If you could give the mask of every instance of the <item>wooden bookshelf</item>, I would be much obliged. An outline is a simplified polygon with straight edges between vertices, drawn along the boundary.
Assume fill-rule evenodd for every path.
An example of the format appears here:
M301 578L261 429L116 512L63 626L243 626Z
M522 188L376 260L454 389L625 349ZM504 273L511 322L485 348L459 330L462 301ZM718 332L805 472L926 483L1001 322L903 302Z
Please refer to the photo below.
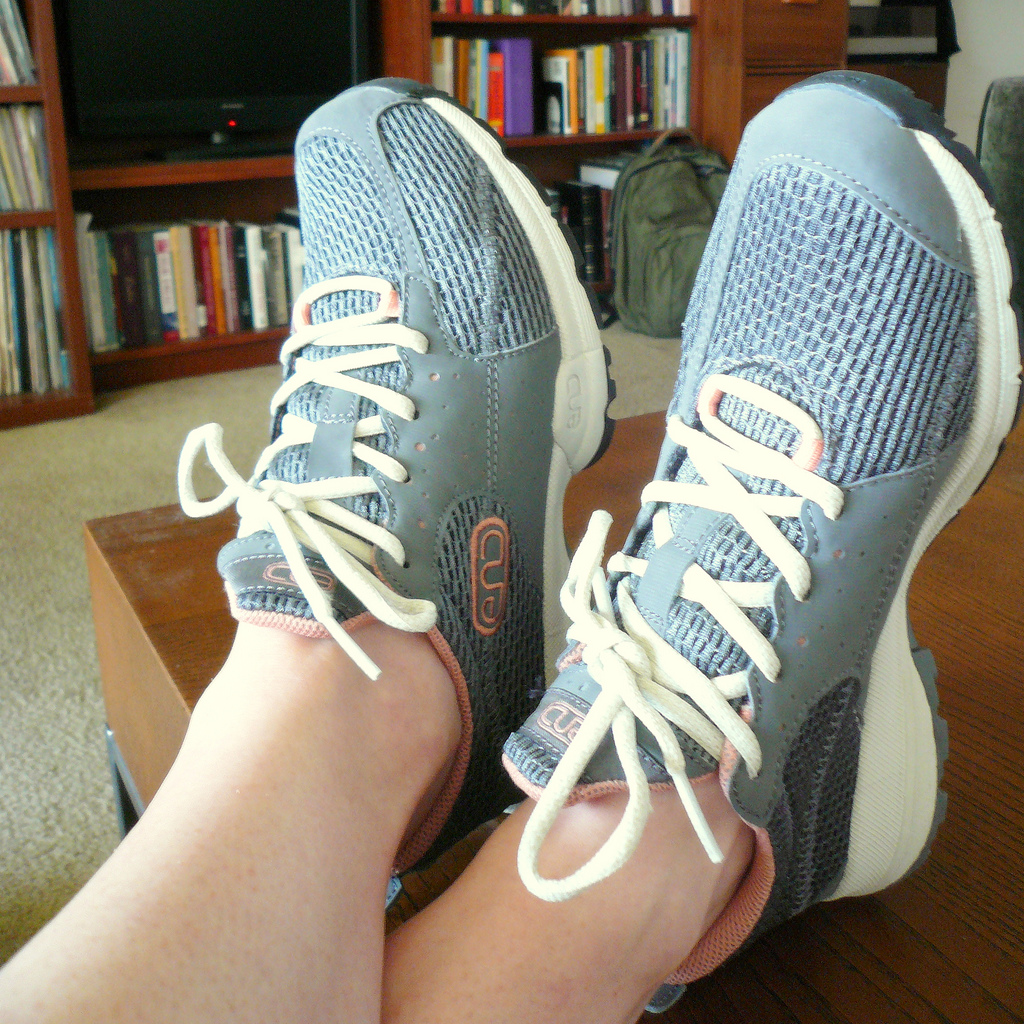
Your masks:
M810 74L845 66L848 0L693 0L693 14L685 17L638 15L625 16L495 15L444 14L432 11L430 0L380 0L384 74L430 83L432 77L430 44L433 35L477 36L522 35L532 38L536 50L606 41L645 32L654 27L686 27L692 29L690 99L690 124L699 136L732 161L745 122L784 88ZM581 157L611 152L653 137L647 132L619 132L602 135L545 136L505 139L506 143L544 184L573 176Z
M50 0L24 0L26 20L38 69L38 85L0 89L0 104L38 103L43 107L54 200L52 211L22 211L0 215L0 227L53 227L60 265L63 331L73 382L68 392L0 399L0 428L91 411L93 391L270 362L276 357L283 330L238 334L89 356L74 236L74 209L92 212L98 229L138 221L198 219L272 221L280 209L296 203L292 158L282 155L210 160L154 161L126 145L109 153L76 152L74 168L69 168ZM431 36L530 36L536 50L609 41L661 27L691 28L691 124L702 138L732 160L744 123L781 89L807 75L845 65L846 0L695 0L692 17L641 16L597 17L468 15L432 13L430 0L381 0L379 7L378 69L382 74L431 82ZM653 130L570 136L538 135L505 139L510 152L544 184L577 176L579 159L615 152L655 137Z
M110 228L125 223L203 219L270 223L283 208L296 205L293 157L289 155L180 161L164 161L128 159L71 168L70 180L76 208L93 214L95 227ZM93 385L97 391L114 390L140 384L273 363L277 359L285 328L229 333L205 338L91 354Z
M70 387L40 395L0 396L0 429L89 413L94 408L92 379L86 338L75 246L74 219L68 173L67 151L52 10L48 0L25 0L23 10L28 35L36 66L37 84L0 88L0 104L39 104L43 109L44 139L52 189L52 208L47 211L17 211L0 214L0 229L47 227L53 229L60 293L60 322L71 382Z

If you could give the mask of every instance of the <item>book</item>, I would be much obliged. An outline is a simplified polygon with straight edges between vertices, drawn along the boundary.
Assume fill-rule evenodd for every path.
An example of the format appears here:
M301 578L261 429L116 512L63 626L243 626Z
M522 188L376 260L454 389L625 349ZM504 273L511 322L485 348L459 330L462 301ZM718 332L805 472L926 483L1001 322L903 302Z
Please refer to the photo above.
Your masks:
M220 255L224 296L225 324L227 333L236 333L239 329L240 318L238 307L238 295L235 262L233 230L227 221L222 221L217 224L218 240L218 250Z
M13 205L13 209L31 209L32 205L23 165L18 148L10 106L0 104L0 159Z
M471 39L457 39L456 44L456 52L455 57L456 65L454 75L456 90L455 97L462 106L470 108L470 74L471 52Z
M86 328L89 347L92 352L104 351L104 336L100 306L99 264L94 234L91 230L92 214L85 212L75 214L76 240L80 279L86 323ZM7 280L6 273L3 280Z
M305 250L301 240L301 234L299 228L289 223L282 223L280 217L278 223L282 232L288 288L288 307L290 311L303 290L304 278Z
M489 107L488 93L489 89L489 41L485 39L475 39L471 49L472 57L471 76L472 96L472 104L471 108L476 117L486 121Z
M265 268L265 280L267 300L267 314L269 327L286 325L290 318L287 297L287 287L285 274L283 240L280 230L275 225L262 229L263 246L266 255Z
M847 53L852 56L930 55L938 53L938 44L935 6L907 5L865 5L851 4L849 10L849 27Z
M145 344L156 345L163 343L163 327L160 304L156 254L153 241L155 228L151 225L139 225L132 228L135 239L140 298L142 306Z
M564 91L568 106L564 109L563 119L566 125L565 134L577 134L580 129L579 84L579 52L574 49L561 48L545 51L544 60L559 59L564 61Z
M580 164L578 177L580 181L596 185L605 189L614 189L616 183L621 172L637 155L636 151L629 150L604 157L592 157Z
M263 245L261 228L257 225L249 224L244 226L249 289L252 312L253 330L266 330L269 326L266 280L266 257Z
M198 258L198 279L200 283L197 287L197 322L198 318L198 306L202 305L203 337L216 335L215 292L211 250L209 235L211 228L208 222L198 222L192 226L194 259ZM202 299L198 299L201 293Z
M138 254L136 233L130 229L114 229L110 234L112 253L116 268L115 290L120 311L120 330L123 346L127 348L142 347L147 342L141 284L138 263Z
M163 338L164 342L174 342L179 339L177 303L170 233L166 228L154 231L153 242L156 261L159 298Z
M570 134L568 121L569 103L568 64L566 57L544 56L541 61L543 90L543 98L546 129L548 133L559 135Z
M601 236L601 207L600 188L596 185L579 181L566 181L559 184L564 209L565 221L576 240L583 257L584 279L592 282L604 280L603 240Z
M36 240L43 314L43 325L47 363L51 389L67 388L70 383L66 373L66 365L63 355L63 345L60 325L61 295L52 228L43 228L36 231L35 236Z
M0 22L15 68L16 80L8 84L35 84L35 63L19 5L12 0L0 0Z
M503 38L495 41L493 45L501 55L503 63L503 108L504 134L511 136L533 135L534 131L533 54L532 41L528 38Z
M249 331L253 329L252 304L250 294L249 274L245 232L245 226L236 224L232 226L232 240L235 265L235 275L238 300L239 322L239 331Z
M506 98L505 93L505 55L499 50L493 48L488 55L488 86L486 119L489 126L500 136L504 136L506 132L505 107Z
M225 305L224 279L220 232L216 223L209 223L207 235L212 282L212 316L209 306L207 313L211 334L222 335L227 332L227 321Z
M455 41L453 37L447 36L436 36L431 39L432 71L432 81L435 88L455 97Z
M114 288L116 269L111 250L109 233L105 230L92 231L96 247L99 284L99 298L102 327L103 351L120 349L121 345L117 306Z
M173 224L169 228L171 258L174 272L175 302L178 315L178 340L184 341L196 340L199 336L196 308L195 273L192 252L192 240L190 226L183 224Z

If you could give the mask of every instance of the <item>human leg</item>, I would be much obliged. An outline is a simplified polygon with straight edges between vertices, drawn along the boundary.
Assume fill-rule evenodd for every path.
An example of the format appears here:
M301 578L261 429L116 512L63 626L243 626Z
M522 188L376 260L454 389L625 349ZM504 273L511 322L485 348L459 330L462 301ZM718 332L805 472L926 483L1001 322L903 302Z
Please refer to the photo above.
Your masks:
M179 757L139 823L76 898L0 972L0 1017L9 1022L86 1021L377 1021L384 898L394 859L411 822L432 803L458 745L462 725L450 677L426 639L369 622L354 632L359 644L383 669L373 685L332 640L314 640L242 623L228 661L197 704Z
M305 283L282 354L285 380L272 402L272 441L250 479L243 479L225 459L214 424L190 435L179 472L183 506L197 516L237 503L242 526L219 560L234 614L244 623L232 658L198 707L182 756L145 819L96 880L7 976L24 1002L60 968L49 954L73 947L99 980L88 996L121 993L135 1011L149 983L165 985L164 1009L184 981L193 986L181 1012L205 1013L201 1000L219 998L215 1019L271 1011L274 990L303 1009L324 1013L343 1000L352 1019L370 1017L379 998L381 873L428 861L505 806L514 793L497 760L502 741L543 685L546 644L565 627L554 596L565 572L560 506L568 477L595 457L605 435L608 382L597 328L570 249L535 188L504 157L494 136L451 103L414 83L385 82L354 89L310 118L299 137L296 164L307 261ZM400 703L386 683L402 673L433 679L439 666L445 679L444 724L455 706L460 728L441 772L425 752L403 783L424 784L415 803L379 792L385 777L359 775L355 763L374 764L373 751L358 745L398 729L400 744L417 735L415 684ZM336 976L333 953L300 999L293 990L302 962L351 917L350 977ZM227 486L221 497L202 503L193 492L191 465L204 448ZM131 926L148 936L131 950L141 972L138 986L115 984L127 957L111 938ZM275 900L276 886L334 852L326 877ZM289 934L295 947L281 969L250 977L262 951L280 950ZM189 949L192 958L158 960L161 943ZM389 857L395 815L413 819ZM322 788L307 774L346 761ZM379 829L363 829L368 805L383 817ZM400 650L431 665L393 664ZM291 838L301 823L314 832L293 847ZM316 728L296 749L297 726ZM195 884L203 897L178 905ZM432 737L445 749L448 729ZM380 622L357 625L368 611ZM71 997L63 983L52 994Z
M533 1024L626 1024L635 1021L660 985L724 909L745 874L754 837L727 802L715 778L708 777L697 784L698 797L725 854L722 864L711 864L673 793L654 794L655 810L636 854L617 874L571 901L554 904L538 900L524 887L515 870L516 851L533 802L527 801L499 826L454 885L426 909L392 933L386 941L382 1019L388 1024L434 1020L503 1024L529 1020ZM621 817L625 797L615 794L565 809L545 846L541 862L545 874L561 877L591 857Z

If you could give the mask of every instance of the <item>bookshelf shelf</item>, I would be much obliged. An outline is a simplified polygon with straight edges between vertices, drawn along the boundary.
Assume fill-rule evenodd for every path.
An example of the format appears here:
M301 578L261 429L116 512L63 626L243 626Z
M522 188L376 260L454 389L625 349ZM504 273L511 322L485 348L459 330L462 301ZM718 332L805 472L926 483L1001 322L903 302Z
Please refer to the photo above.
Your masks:
M276 328L267 331L235 333L177 343L122 349L116 351L92 354L93 380L98 391L111 390L146 383L269 364L277 360L281 342L287 333L287 328Z
M144 361L148 359L172 357L202 351L249 345L266 341L280 342L287 333L287 328L275 328L268 331L235 333L183 342L178 342L134 348L126 348L108 352L93 353L92 358L93 366L103 366L123 362Z
M93 411L94 405L92 394L65 390L49 392L44 395L26 394L0 397L0 427L7 428L25 426L60 418L68 418L87 414Z
M192 185L213 182L242 181L292 177L294 173L293 156L282 156L173 162L156 161L141 163L117 164L70 168L71 189L75 191L118 189L171 185Z
M57 223L57 216L52 210L23 210L0 213L0 229L9 230L24 228L47 227L54 227Z
M93 388L88 353L75 247L74 218L69 185L67 152L53 15L50 0L25 0L21 6L35 69L36 84L0 87L0 104L34 104L43 110L43 136L40 144L45 147L52 195L52 210L19 210L0 214L0 228L7 230L46 228L52 232L54 267L59 298L58 319L66 369L71 384L39 394L19 394L0 397L0 429L85 414L94 409Z
M606 144L627 145L652 139L661 134L661 130L634 130L632 131L619 131L596 134L571 134L567 135L551 134L544 134L528 136L505 136L503 141L507 148L514 149L553 147L570 147Z
M583 16L541 15L491 15L435 13L430 17L434 25L459 25L463 24L484 26L503 25L530 25L561 26L566 25L584 28L591 26L603 26L616 28L651 27L684 27L697 23L694 16L639 15L619 16Z
M41 86L35 85L23 85L21 86L0 86L0 104L43 103L44 92Z

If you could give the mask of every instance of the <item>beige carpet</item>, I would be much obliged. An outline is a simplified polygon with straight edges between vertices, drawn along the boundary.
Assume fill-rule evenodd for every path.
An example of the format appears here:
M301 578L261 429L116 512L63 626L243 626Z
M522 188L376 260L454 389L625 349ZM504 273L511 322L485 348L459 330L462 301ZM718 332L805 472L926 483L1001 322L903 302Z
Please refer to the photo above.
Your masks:
M280 377L276 366L147 386L102 397L94 416L0 432L0 593L3 621L0 630L0 963L4 962L76 892L119 841L103 734L104 719L80 526L89 519L175 502L176 457L188 429L214 419L224 425L226 449L239 469L249 469L266 440L268 401ZM619 393L611 413L618 418L666 408L677 369L679 342L641 338L616 326L605 332Z

